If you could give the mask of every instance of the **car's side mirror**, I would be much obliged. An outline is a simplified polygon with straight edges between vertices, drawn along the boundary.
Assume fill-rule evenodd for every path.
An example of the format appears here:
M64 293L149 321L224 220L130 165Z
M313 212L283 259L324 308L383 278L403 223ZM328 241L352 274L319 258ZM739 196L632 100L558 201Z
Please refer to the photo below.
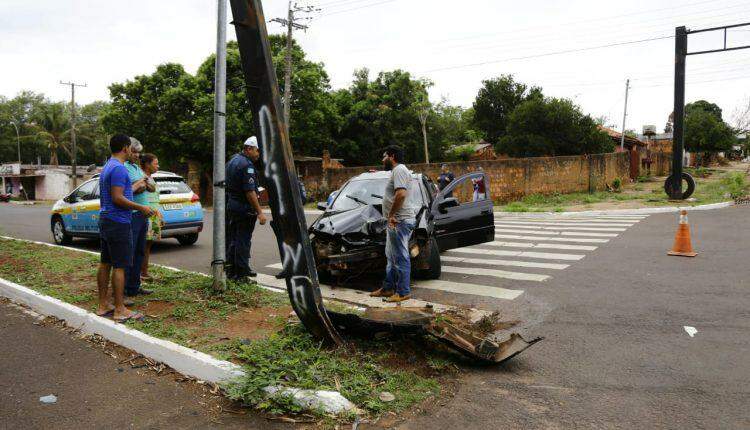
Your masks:
M321 202L317 202L317 209L325 211L326 210L328 206L326 202L325 202L319 201Z
M448 197L441 201L438 205L438 209L441 213L445 213L449 207L456 207L460 205L455 197Z
M76 203L77 200L75 194L72 194L62 199L66 202L72 204L72 203Z

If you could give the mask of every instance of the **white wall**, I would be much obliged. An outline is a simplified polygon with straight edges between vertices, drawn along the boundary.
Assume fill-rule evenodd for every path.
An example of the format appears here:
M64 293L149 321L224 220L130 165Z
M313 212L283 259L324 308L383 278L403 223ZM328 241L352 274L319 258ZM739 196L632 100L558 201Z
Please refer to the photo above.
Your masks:
M62 198L72 191L71 184L71 178L65 173L52 170L48 170L44 172L45 176L36 178L35 197L36 200L57 200ZM79 178L79 185L82 181Z

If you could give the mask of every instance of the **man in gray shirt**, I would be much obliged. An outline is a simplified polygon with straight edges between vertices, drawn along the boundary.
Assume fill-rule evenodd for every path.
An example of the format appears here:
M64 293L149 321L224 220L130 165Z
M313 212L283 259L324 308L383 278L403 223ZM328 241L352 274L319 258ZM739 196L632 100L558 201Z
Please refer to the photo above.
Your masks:
M408 201L409 191L412 186L412 177L410 171L403 163L403 151L400 147L392 145L386 148L383 155L384 168L391 171L391 176L387 182L383 198L382 212L388 223L385 251L387 261L385 282L384 280L383 287L372 293L372 297L385 297L387 302L401 302L410 299L410 278L411 266L408 245L411 234L415 227L415 210Z

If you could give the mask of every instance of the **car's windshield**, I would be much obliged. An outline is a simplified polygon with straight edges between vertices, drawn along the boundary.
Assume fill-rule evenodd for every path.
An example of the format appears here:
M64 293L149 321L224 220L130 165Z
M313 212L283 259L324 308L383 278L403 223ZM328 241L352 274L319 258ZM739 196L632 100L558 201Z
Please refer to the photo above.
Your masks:
M376 204L382 204L382 198L388 178L380 178L376 179L365 179L349 181L339 192L329 209L335 211L346 211L363 205ZM408 198L411 205L415 207L420 207L423 205L422 196L418 179L413 179Z

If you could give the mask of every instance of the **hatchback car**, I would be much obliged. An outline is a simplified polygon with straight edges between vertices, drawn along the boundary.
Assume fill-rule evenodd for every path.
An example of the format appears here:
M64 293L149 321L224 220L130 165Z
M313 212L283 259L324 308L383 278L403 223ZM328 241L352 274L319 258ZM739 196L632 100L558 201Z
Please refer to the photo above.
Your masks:
M460 176L439 192L432 179L422 174L412 174L412 183L407 200L416 210L416 225L409 242L413 270L416 275L428 279L438 279L441 273L440 252L455 248L494 241L494 229L493 203L486 192L480 195L474 193L475 183L483 181L488 190L489 184L486 174L480 171ZM363 273L384 269L385 263L385 239L386 221L382 214L382 200L384 190L391 172L376 171L361 174L350 179L338 192L330 205L321 201L317 207L325 212L312 223L309 230L319 275L325 278L334 272Z
M156 183L159 193L160 210L163 216L162 238L174 237L183 245L190 245L194 244L203 228L203 212L198 195L194 193L181 176L168 172L157 172L152 176ZM74 237L96 238L100 235L98 226L100 206L99 180L98 175L85 182L64 198L57 201L52 208L50 222L54 241L58 244L70 244Z

